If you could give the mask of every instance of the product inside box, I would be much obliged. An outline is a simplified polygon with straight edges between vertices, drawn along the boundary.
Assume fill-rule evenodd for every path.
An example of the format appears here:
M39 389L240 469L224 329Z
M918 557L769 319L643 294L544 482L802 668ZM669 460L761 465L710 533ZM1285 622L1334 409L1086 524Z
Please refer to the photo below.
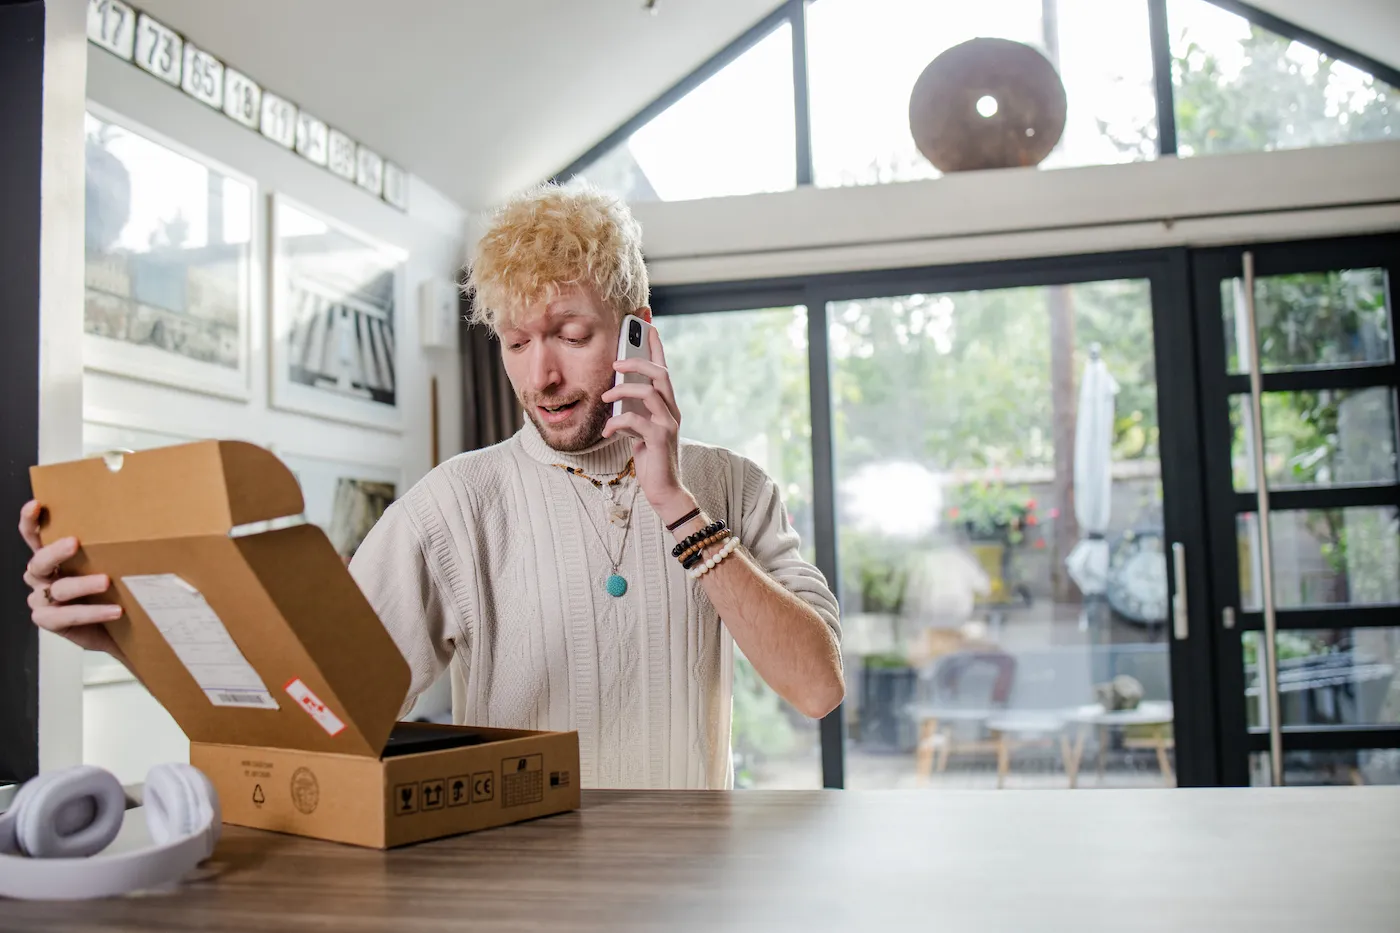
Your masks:
M46 506L40 534L45 545L73 534L82 548L64 567L67 574L107 573L113 586L90 602L121 604L125 615L106 627L138 676L190 739L192 763L208 772L221 797L226 822L372 846L396 845L528 819L578 807L577 734L397 722L409 685L408 665L322 530L297 520L304 505L296 478L271 452L243 442L204 442L31 468L35 497ZM481 789L468 800L453 801L449 789L458 782Z
M394 726L380 757L384 759L406 755L477 745L486 740L478 731L463 731L463 727L425 723L400 722Z

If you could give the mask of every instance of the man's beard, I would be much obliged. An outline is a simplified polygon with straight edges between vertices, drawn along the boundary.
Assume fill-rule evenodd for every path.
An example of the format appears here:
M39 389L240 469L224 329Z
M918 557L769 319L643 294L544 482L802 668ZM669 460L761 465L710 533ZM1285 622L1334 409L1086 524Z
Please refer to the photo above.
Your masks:
M597 444L602 438L602 432L611 414L611 405L601 401L593 401L591 406L583 409L583 420L568 434L559 434L557 429L545 423L538 416L537 403L526 403L522 401L523 408L548 446L561 453L577 453ZM589 399L581 399L580 408L589 403Z

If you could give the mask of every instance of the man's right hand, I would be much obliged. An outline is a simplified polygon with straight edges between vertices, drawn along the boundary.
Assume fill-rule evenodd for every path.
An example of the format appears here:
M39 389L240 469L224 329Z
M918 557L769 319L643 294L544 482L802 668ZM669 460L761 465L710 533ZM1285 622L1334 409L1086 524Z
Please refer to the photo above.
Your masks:
M34 623L41 628L60 635L85 649L104 651L122 660L122 654L103 623L119 619L123 613L120 606L108 604L73 604L73 600L106 592L111 582L106 575L60 576L61 565L77 553L80 543L74 538L66 538L44 547L39 536L39 518L43 507L36 501L29 501L20 511L19 531L34 553L24 572L24 580L32 591L28 600Z

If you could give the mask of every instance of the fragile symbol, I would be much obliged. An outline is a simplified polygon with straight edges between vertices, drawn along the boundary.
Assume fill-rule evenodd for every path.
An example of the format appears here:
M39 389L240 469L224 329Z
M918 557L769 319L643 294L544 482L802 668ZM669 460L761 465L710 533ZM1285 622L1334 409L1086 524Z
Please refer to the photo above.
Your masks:
M255 805L260 807L265 801L265 796L262 788L260 784L256 784L253 792L252 799Z
M395 814L404 815L418 812L418 784L405 784L396 786L395 793Z

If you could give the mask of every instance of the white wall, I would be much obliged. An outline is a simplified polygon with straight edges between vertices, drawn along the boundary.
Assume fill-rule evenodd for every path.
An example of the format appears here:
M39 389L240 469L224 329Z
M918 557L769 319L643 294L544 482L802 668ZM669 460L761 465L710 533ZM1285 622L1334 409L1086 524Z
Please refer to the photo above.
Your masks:
M1400 229L1400 141L1323 148L1216 156L1054 170L1014 169L962 173L928 181L836 189L805 188L781 193L686 202L636 204L633 209L643 228L649 267L654 284L719 281L1185 245L1201 245Z
M454 353L419 348L417 305L418 284L429 277L455 278L462 261L466 213L417 178L411 180L409 213L403 213L323 169L310 164L108 53L94 47L89 54L88 98L107 109L252 178L258 186L260 247L255 257L261 282L266 280L266 195L276 191L409 253L400 335L402 353L399 391L404 423L401 435L268 408L267 296L263 288L254 291L251 361L253 394L250 402L236 402L100 373L84 375L84 412L87 419L185 435L232 437L328 458L402 464L406 483L414 482L430 469L429 378L438 377L441 447L445 457L461 449L461 400L458 358Z
M184 436L246 439L284 451L346 461L401 466L404 489L431 469L429 379L438 377L440 456L455 455L461 444L461 398L458 356L453 352L420 348L417 287L427 278L455 279L462 262L466 213L416 177L410 180L409 211L405 214L264 139L95 46L87 52L87 98L108 111L249 177L257 186L255 272L250 355L252 398L245 403L98 372L83 373L81 415L84 421ZM398 390L404 429L393 433L273 409L268 406L267 196L276 191L408 253L403 307L398 332L401 351ZM74 710L66 711L67 736L80 735L82 760L110 768L124 781L139 781L153 762L187 759L189 745L172 719L138 683L120 682L91 685L80 695L85 726L74 733ZM78 261L66 286L65 334L78 346L82 325L82 238L78 233ZM80 456L78 409L71 404L48 421L63 424L72 457ZM430 713L450 708L446 680L422 699L416 711ZM83 178L81 145L68 181ZM82 201L76 205L81 232ZM81 112L76 130L81 143ZM280 88L294 97L296 88Z
M41 463L68 460L81 456L82 381L81 372L84 242L84 187L73 182L82 179L84 170L83 100L86 65L86 0L48 0L46 7L41 198L40 297L40 422L39 451ZM61 638L41 632L39 694L39 763L41 771L66 767L82 761L81 652ZM18 573L20 568L5 568L6 572Z

